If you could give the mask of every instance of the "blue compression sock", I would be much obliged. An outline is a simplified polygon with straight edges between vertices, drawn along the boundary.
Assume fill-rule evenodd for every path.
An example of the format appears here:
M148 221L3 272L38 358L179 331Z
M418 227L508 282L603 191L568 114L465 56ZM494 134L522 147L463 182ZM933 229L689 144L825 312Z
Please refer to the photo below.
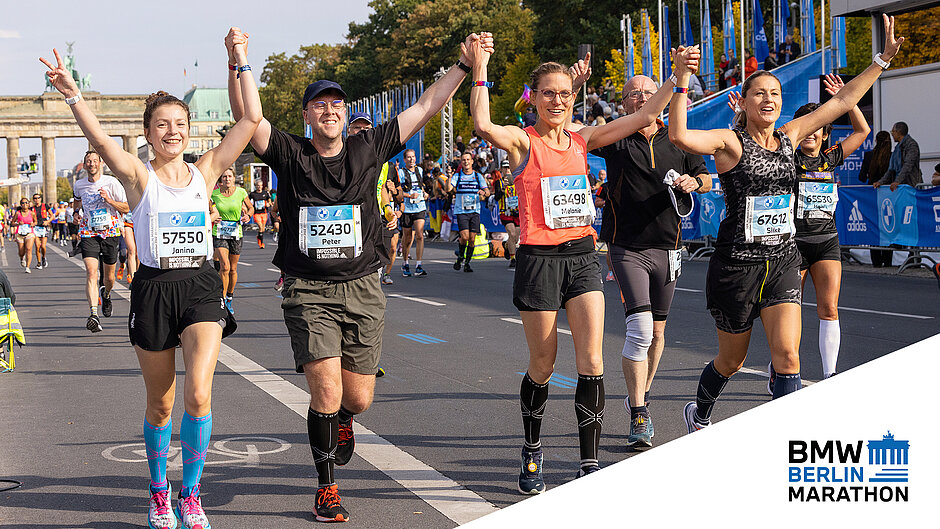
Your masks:
M182 497L188 497L191 491L199 482L203 469L212 428L212 416L210 412L206 416L195 418L184 412L180 433L180 437L183 454L183 487L181 491Z
M800 373L792 374L782 374L778 372L775 379L772 398L776 399L783 396L801 389L802 386Z
M148 465L150 472L151 481L150 486L152 492L164 490L168 489L168 483L166 477L167 458L172 430L172 420L169 420L166 425L159 427L153 426L145 418L144 429L144 436Z

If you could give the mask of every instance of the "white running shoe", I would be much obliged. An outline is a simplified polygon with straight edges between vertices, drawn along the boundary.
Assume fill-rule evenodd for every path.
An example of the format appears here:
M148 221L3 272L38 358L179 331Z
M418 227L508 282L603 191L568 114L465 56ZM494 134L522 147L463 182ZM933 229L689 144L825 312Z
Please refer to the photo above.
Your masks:
M199 496L199 484L192 489L190 496L184 498L179 496L175 511L177 516L181 521L182 527L186 529L211 529L209 522L201 505L201 500Z
M171 508L170 501L171 493L169 489L152 493L149 504L148 525L150 529L175 529L177 525L177 520Z
M25 273L31 273L31 272L30 268L26 267L28 268L25 268Z
M697 405L694 401L687 403L684 409L684 418L688 429L688 433L693 433L710 425L710 421L703 424L698 421L696 417Z

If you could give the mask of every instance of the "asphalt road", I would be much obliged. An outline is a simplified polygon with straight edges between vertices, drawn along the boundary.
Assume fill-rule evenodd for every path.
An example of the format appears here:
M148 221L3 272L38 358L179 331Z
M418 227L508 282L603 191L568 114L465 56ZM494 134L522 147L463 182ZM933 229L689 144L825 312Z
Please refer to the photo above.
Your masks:
M452 270L453 246L434 242L425 253L426 278L402 278L396 262L394 284L384 288L389 295L382 363L388 374L377 381L374 406L357 418L357 456L335 472L344 504L351 513L350 527L449 527L524 499L515 491L522 434L518 400L520 374L526 370L527 352L518 313L511 303L512 274L503 258L475 262L472 274ZM84 272L79 259L68 260L57 246L49 255L50 268L23 274L14 244L8 241L0 262L16 290L18 310L29 344L17 352L17 370L0 375L0 478L22 481L21 488L0 493L0 526L23 528L91 528L146 527L147 475L142 436L144 390L135 356L126 336L127 290L117 289L114 316L103 320L105 331L94 336L85 329ZM308 527L316 483L303 414L306 387L302 376L296 374L274 284L278 275L270 261L275 245L260 250L248 234L234 302L240 329L225 341L213 391L214 430L202 486L203 503L214 527ZM932 279L845 273L841 298L842 349L840 372L940 332L937 283ZM704 285L706 262L685 262L667 328L667 345L651 397L657 446L685 434L681 408L693 398L699 372L717 351L713 321L705 310ZM556 487L573 479L579 465L573 400L576 371L565 313L559 315L559 352L542 431L547 486ZM614 283L605 283L606 313L604 340L607 404L600 460L605 467L633 455L623 446L628 428L619 355L623 342L623 312ZM745 368L726 388L712 418L718 421L768 401L763 374L770 354L758 322ZM805 296L802 359L804 381L821 378L813 291L809 286ZM174 434L168 475L177 490L181 479L178 434ZM173 419L176 433L182 416L181 382ZM184 375L180 355L177 374Z

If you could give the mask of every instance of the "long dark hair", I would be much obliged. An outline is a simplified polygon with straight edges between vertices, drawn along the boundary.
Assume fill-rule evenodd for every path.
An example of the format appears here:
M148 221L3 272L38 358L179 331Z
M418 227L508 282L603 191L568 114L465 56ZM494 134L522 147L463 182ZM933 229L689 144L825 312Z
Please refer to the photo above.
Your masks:
M871 158L871 163L869 169L870 181L874 182L880 180L888 170L891 152L891 139L890 134L886 131L879 131L875 137L875 145L872 151Z

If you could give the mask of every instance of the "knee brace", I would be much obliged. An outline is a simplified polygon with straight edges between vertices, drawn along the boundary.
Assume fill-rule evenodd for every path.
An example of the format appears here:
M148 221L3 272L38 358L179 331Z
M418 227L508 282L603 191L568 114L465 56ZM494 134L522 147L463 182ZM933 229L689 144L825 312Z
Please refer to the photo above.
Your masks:
M648 311L631 314L626 317L626 337L624 346L622 352L623 357L633 361L641 361L646 360L653 337L653 318L652 313Z

